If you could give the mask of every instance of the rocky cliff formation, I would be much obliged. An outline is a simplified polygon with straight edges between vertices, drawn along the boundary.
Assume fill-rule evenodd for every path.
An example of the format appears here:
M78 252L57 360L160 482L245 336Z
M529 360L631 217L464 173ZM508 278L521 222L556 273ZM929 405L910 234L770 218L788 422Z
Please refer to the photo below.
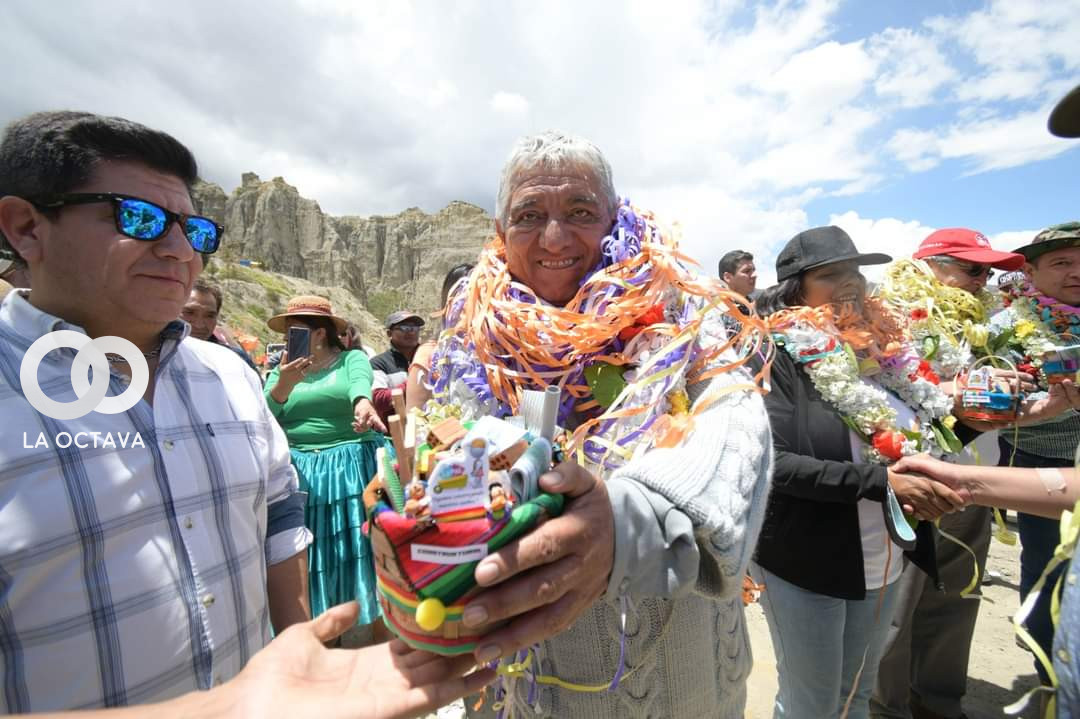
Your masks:
M436 311L442 282L447 269L461 262L474 262L479 250L493 230L493 219L482 209L463 202L453 202L432 216L414 207L393 216L332 216L324 213L316 201L303 197L280 177L266 183L253 173L244 173L240 187L227 196L220 186L203 182L193 192L197 209L225 225L227 230L219 257L224 261L252 260L272 272L305 279L316 285L339 287L353 293L364 307L380 320L395 309L407 308L426 313Z

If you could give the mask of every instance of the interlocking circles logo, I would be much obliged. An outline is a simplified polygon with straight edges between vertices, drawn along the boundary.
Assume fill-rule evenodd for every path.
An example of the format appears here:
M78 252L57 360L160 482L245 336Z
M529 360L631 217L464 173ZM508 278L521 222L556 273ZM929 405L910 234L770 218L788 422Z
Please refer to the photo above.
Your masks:
M29 347L21 363L20 378L25 397L38 412L57 420L72 420L80 418L95 410L105 414L119 414L133 407L143 396L149 384L149 369L145 357L135 344L123 338L115 336L104 336L92 339L84 334L68 330L58 330L42 336ZM38 383L38 368L44 357L51 352L63 348L78 350L71 368L71 382L77 398L74 402L58 402L46 396ZM131 370L131 380L126 390L117 396L106 397L109 386L109 362L106 353L122 356Z

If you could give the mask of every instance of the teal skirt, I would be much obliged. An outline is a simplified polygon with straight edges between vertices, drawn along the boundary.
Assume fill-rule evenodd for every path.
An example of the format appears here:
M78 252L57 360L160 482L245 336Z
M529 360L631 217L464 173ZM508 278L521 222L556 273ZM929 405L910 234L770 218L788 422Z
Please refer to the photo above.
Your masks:
M308 551L309 587L312 616L317 616L333 606L355 599L360 605L358 624L369 624L381 616L376 596L376 585L372 552L369 540L361 531L364 520L362 493L369 480L376 474L375 452L381 444L378 440L363 440L320 450L291 450L292 462L299 476L300 490L308 493L305 514L306 524L315 538Z

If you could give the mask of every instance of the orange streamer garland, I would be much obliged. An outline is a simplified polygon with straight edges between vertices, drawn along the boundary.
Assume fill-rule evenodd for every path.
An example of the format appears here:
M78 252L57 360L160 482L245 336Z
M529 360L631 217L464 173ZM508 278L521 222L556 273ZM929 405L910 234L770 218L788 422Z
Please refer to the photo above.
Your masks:
M513 280L507 267L504 239L495 236L484 249L467 283L459 284L447 307L454 307L464 292L463 310L447 333L461 337L483 366L493 395L517 413L522 390L554 385L577 400L574 409L580 413L598 407L586 382L569 377L577 367L598 361L625 367L639 364L634 349L640 336L670 338L652 357L662 356L679 342L696 342L705 315L720 308L739 321L742 328L725 342L685 353L683 370L688 384L700 382L743 366L757 353L766 360L751 382L701 397L691 415L698 415L730 391L742 388L762 392L774 350L766 323L751 310L741 309L750 303L715 279L692 274L682 263L697 264L678 251L675 233L660 228L652 213L633 206L633 212L646 223L648 230L637 255L594 272L564 307L520 301L511 295L512 287L534 296L536 291ZM619 352L611 346L618 335L661 302L667 306L676 293L700 300L701 306L684 326L663 320L650 325ZM591 430L607 420L630 417L648 411L648 407L622 407L618 401L598 417L586 421L574 433L570 449L580 449ZM693 418L680 421L680 436L690 432ZM648 269L648 280L636 285L628 281ZM666 446L672 442L670 423L662 423ZM612 284L622 289L615 297L604 291ZM722 354L735 348L736 359L723 359Z
M857 312L852 304L839 305L828 304L817 307L797 306L778 311L766 318L769 329L775 333L782 333L784 329L798 323L805 323L849 345L855 350L876 359L892 357L903 350L907 342L907 331L903 319L884 301L876 297L868 297L864 300L862 313Z

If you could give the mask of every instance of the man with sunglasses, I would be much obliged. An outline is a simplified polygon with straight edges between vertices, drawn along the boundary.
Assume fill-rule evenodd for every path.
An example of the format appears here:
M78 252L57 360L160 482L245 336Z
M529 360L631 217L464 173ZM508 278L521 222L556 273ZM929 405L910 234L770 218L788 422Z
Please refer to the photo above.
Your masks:
M302 522L302 502L286 445L261 398L258 378L230 351L189 339L189 327L177 319L207 255L218 249L224 229L195 214L189 190L196 177L196 161L185 147L168 135L122 119L67 112L35 114L9 125L0 144L0 231L6 244L27 262L34 280L32 289L12 291L0 307L0 413L5 419L0 448L0 632L8 638L0 649L6 671L0 706L9 712L142 702L214 685L234 675L269 639L268 611L278 632L308 617L305 599L307 531ZM54 330L129 340L141 353L151 376L141 401L125 412L56 420L31 406L19 375L29 345ZM72 387L74 348L50 351L36 372L48 398L65 403L82 394ZM108 354L110 395L122 394L133 373L128 358Z
M389 416L393 414L392 393L393 389L405 389L409 367L420 343L419 338L425 322L419 314L404 309L392 313L386 318L385 325L390 348L386 351L372 358L371 365L373 371L372 402L385 425Z
M328 715L331 703L365 716L403 716L477 688L460 662L411 658L403 647L382 647L366 654L331 653L323 647L356 620L356 606L342 605L309 623L303 506L285 437L264 402L259 379L236 355L222 347L189 338L189 326L177 318L203 266L203 256L218 250L223 229L194 211L190 191L198 170L190 151L169 135L123 119L70 112L34 114L10 125L0 141L0 248L25 258L34 279L32 290L13 290L0 305L0 672L0 714L121 706L165 701L141 712L155 717L242 714ZM109 395L121 395L144 360L150 376L143 398L125 411L105 413L102 404L80 417L59 420L32 405L21 378L23 359L32 343L55 331L128 340L143 356L107 355ZM49 400L70 403L77 395L76 349L61 346L38 361L37 382ZM401 696L376 698L375 691L397 690ZM228 682L254 658L240 681ZM272 627L280 635L266 650Z
M938 587L913 566L906 568L901 578L899 596L878 671L875 689L871 701L871 715L876 719L955 719L963 716L962 699L965 694L970 650L980 602L960 595L972 579L973 569L971 555L954 543L939 539L936 543ZM990 300L983 291L994 270L1016 271L1025 263L1022 255L994 250L984 234L968 228L951 228L935 231L926 237L912 257L926 263L937 282L973 295L977 301ZM970 507L941 517L939 527L972 549L980 571L985 567L990 541L990 508Z
M929 264L936 278L944 284L962 289L974 294L984 287L993 275L993 270L1014 271L1020 268L1024 259L1017 254L995 251L982 233L967 228L950 228L936 231L927 236L913 255L914 259L922 259Z

